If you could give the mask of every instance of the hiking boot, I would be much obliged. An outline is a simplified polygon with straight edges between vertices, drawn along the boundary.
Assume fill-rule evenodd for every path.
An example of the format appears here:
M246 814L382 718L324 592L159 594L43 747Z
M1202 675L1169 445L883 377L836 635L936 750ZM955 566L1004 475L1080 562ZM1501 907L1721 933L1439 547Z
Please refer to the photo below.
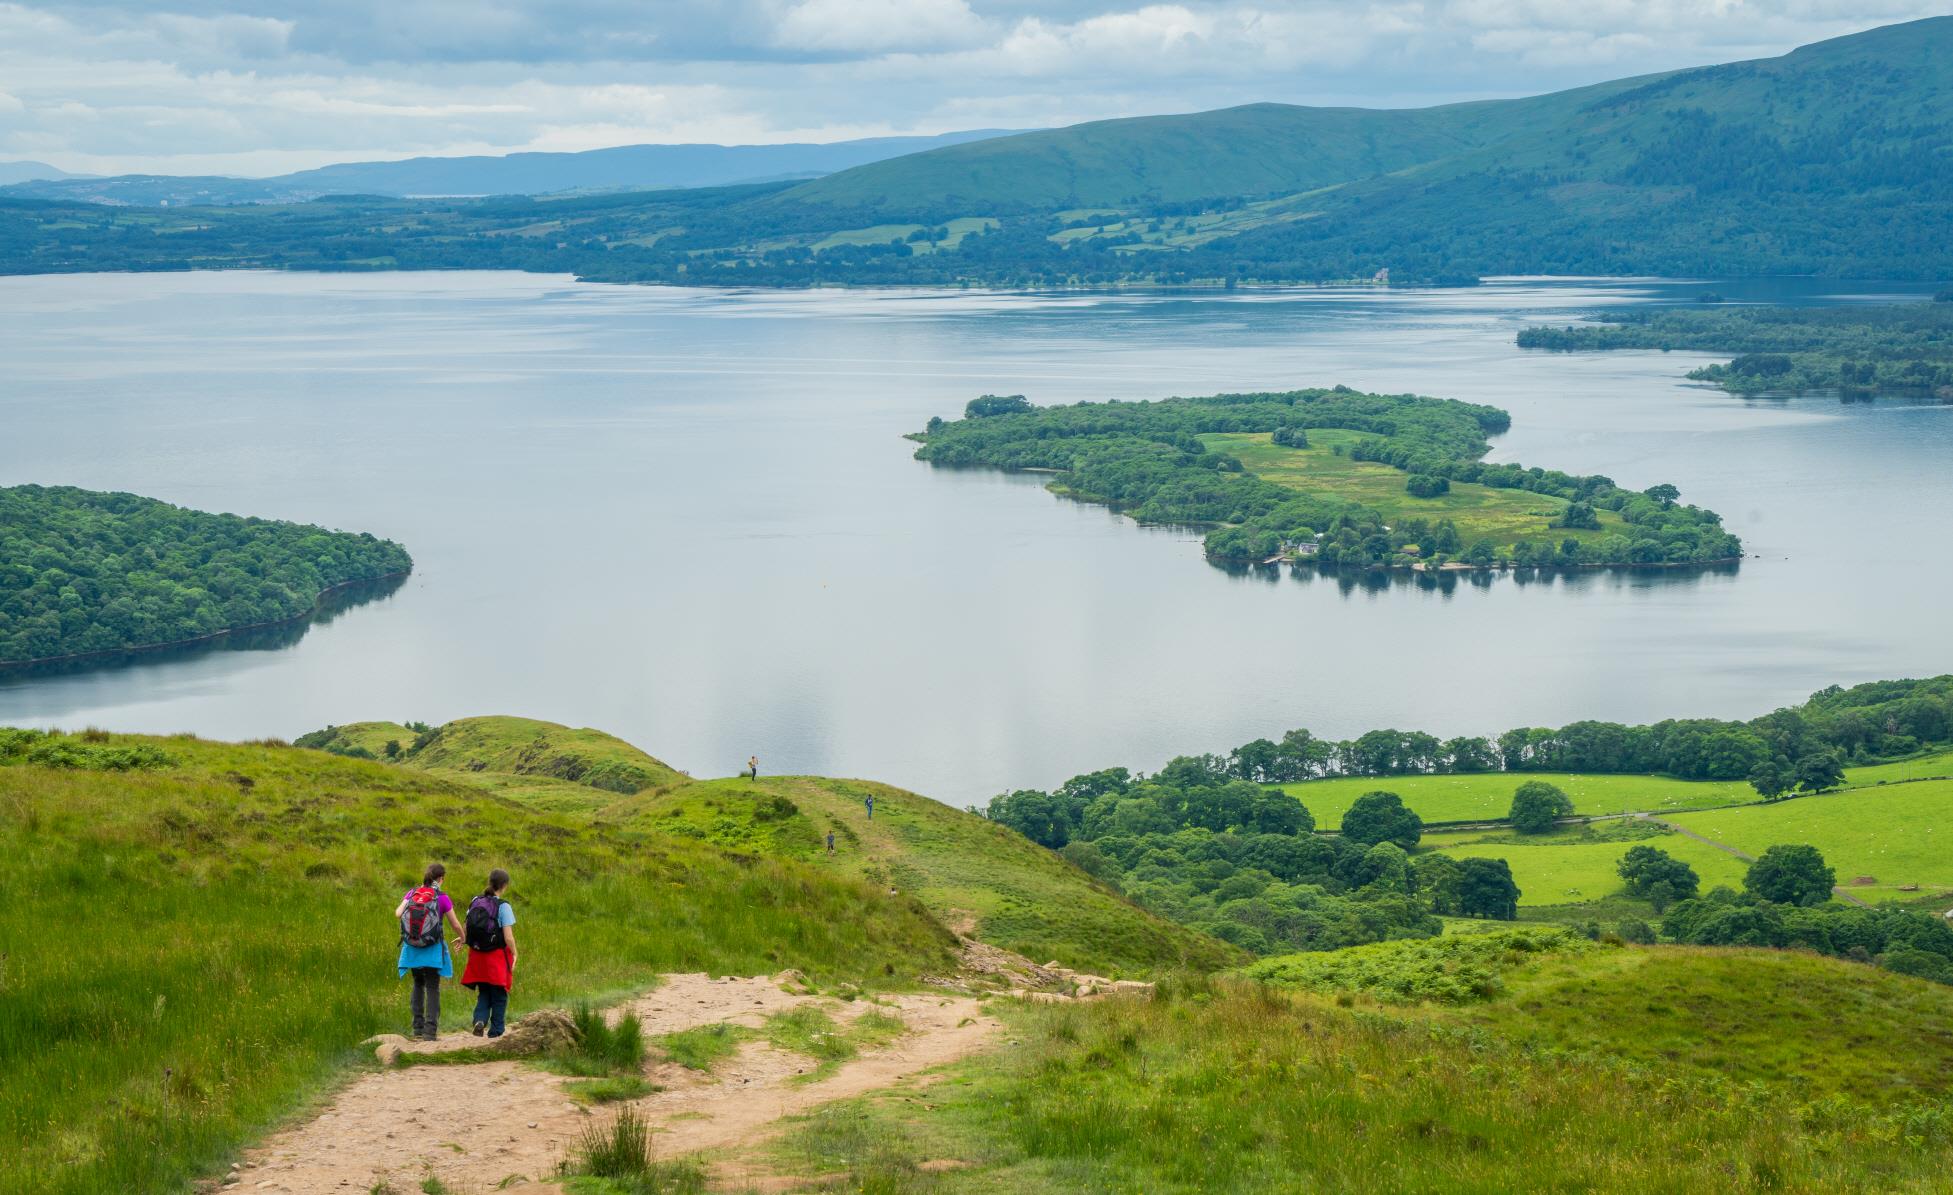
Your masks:
M472 1031L474 1036L481 1037L485 1034L487 1027L487 1022L480 1020L473 1021Z

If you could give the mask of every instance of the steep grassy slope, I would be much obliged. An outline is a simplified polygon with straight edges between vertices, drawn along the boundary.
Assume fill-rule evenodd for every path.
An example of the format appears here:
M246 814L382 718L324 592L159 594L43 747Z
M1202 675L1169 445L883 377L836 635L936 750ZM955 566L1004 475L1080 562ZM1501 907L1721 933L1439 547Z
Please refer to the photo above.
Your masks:
M369 1033L405 1029L407 989L395 976L394 902L430 859L447 863L453 891L466 895L494 865L512 870L524 945L514 1010L642 986L663 970L766 972L796 966L820 982L903 982L952 966L950 936L913 898L786 859L737 858L697 842L537 809L428 772L286 747L108 736L53 739L68 767L34 766L21 761L44 738L0 730L0 952L0 1139L8 1142L0 1192L168 1191L187 1175L217 1169L222 1158L329 1078ZM458 989L449 989L445 1021L458 1026L469 1009Z
M951 927L1042 962L1053 959L1075 967L1110 972L1150 973L1178 967L1213 968L1237 957L1231 948L1139 909L1056 855L1003 826L911 793L866 781L786 777L708 781L643 795L611 810L629 826L691 836L739 851L810 861L821 869L913 894ZM823 840L832 829L837 851L828 859ZM867 817L865 799L874 796L874 819Z
M845 1173L847 1189L943 1195L1050 1190L1226 1193L1941 1191L1953 1126L1946 1113L1949 996L1945 989L1823 960L1754 952L1606 951L1597 947L1538 965L1522 950L1507 996L1454 1011L1375 1004L1362 995L1331 996L1234 983L1167 988L1155 1001L1012 1009L1013 1048L959 1068L920 1099L908 1091L812 1116L783 1151L806 1172Z

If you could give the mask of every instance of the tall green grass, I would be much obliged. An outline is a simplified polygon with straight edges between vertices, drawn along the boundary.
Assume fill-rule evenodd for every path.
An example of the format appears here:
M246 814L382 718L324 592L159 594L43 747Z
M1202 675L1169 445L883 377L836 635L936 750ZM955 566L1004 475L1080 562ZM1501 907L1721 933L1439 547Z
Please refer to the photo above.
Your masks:
M628 799L610 811L630 825L657 829L740 851L805 860L826 873L853 876L917 899L946 923L1041 963L1053 959L1074 967L1106 974L1152 974L1184 967L1215 970L1245 957L1231 946L1151 914L1054 853L1002 825L919 795L871 782L807 777L764 777L757 784L738 779L698 782ZM828 857L823 839L830 828L836 833L837 852ZM874 820L866 818L864 797L875 798Z
M1942 1103L1883 1110L1841 1098L1809 1101L1743 1083L1645 1075L1600 1060L1529 1051L1489 1032L1417 1016L1351 1009L1250 984L1170 987L1161 999L1011 1008L1012 1047L958 1068L920 1099L867 1099L849 1107L869 1123L788 1143L854 1168L838 1188L908 1193L1061 1190L1217 1195L1320 1192L1941 1191L1953 1117ZM930 1157L956 1159L965 1165L930 1173L915 1163Z
M665 970L761 973L792 965L825 982L876 982L950 967L950 936L911 903L852 880L782 861L731 858L706 846L533 811L445 779L307 750L116 738L164 747L174 767L118 774L26 766L0 766L0 1076L0 1139L7 1145L0 1192L166 1191L208 1171L340 1074L369 1034L406 1029L408 984L396 978L395 902L431 858L447 863L453 892L464 898L492 865L510 869L524 950L511 1012L641 988ZM446 1025L466 1024L473 994L451 984L443 994Z

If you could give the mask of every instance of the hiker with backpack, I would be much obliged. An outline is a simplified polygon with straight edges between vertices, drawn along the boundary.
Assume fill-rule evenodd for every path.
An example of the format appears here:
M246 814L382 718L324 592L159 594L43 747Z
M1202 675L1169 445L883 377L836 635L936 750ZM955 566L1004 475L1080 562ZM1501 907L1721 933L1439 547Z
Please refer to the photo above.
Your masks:
M465 938L470 952L461 983L476 990L477 1000L472 1026L475 1036L502 1037L517 951L513 928L516 918L512 905L501 896L510 883L509 872L499 868L490 871L486 890L472 901L467 911Z
M451 898L441 890L446 867L437 861L426 867L421 884L405 893L395 912L402 934L397 974L402 977L413 975L411 1003L414 1039L434 1041L439 1037L440 1003L440 980L453 977L451 957L442 930L443 921L454 929L458 943L464 930L455 915Z

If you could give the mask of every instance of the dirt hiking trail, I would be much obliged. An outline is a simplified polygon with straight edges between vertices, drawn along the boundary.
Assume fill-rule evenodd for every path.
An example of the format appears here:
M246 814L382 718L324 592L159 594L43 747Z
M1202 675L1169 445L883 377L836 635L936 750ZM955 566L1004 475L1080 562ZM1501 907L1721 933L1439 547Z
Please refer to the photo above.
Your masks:
M972 996L947 992L844 1001L790 992L772 979L669 975L657 989L612 1011L637 1013L647 1038L722 1022L758 1029L767 1016L805 1005L819 1006L843 1026L871 1009L900 1016L909 1030L882 1048L868 1050L816 1079L814 1059L752 1040L707 1073L664 1062L647 1063L645 1077L662 1090L636 1101L586 1108L564 1094L566 1079L519 1061L391 1067L357 1077L314 1119L279 1132L246 1154L235 1170L214 1184L219 1191L339 1195L389 1189L409 1195L432 1176L453 1192L485 1192L501 1187L537 1193L560 1191L551 1178L586 1124L607 1123L619 1108L632 1105L653 1127L653 1146L659 1158L755 1144L779 1132L778 1120L828 1102L902 1084L986 1046L1002 1027ZM483 1044L468 1034L448 1034L437 1043L389 1043L415 1054L466 1049Z

